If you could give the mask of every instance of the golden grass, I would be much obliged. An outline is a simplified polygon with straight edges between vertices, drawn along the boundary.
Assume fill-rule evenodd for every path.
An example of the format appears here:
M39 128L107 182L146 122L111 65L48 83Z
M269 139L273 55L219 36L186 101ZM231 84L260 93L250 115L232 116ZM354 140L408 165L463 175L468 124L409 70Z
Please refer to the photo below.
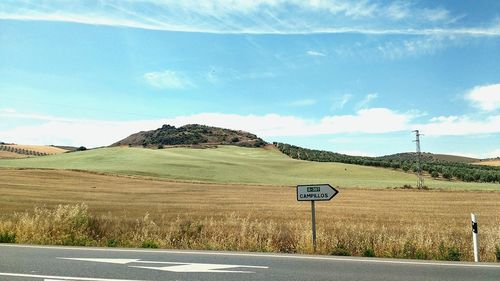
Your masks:
M4 145L7 146L13 147L15 148L29 150L42 153L53 154L57 154L66 152L67 150L60 148L51 146L33 145L21 145L15 144L13 145Z
M20 158L24 158L29 157L28 155L18 154L13 152L5 151L0 151L0 159L7 159Z
M487 160L489 161L484 161L473 163L474 164L478 165L495 166L500 166L500 160Z
M184 183L101 175L71 171L51 170L27 170L0 169L0 210L3 215L0 224L0 233L14 233L17 242L28 243L83 245L183 248L311 253L310 204L296 201L294 187L206 184ZM481 251L482 260L495 261L495 245L500 246L500 192L474 191L429 191L378 189L341 189L339 194L333 201L317 203L318 252L322 254L339 254L362 255L372 250L376 256L410 258L449 259L457 254L461 260L472 260L470 224L470 212L478 213ZM47 207L33 210L33 206Z

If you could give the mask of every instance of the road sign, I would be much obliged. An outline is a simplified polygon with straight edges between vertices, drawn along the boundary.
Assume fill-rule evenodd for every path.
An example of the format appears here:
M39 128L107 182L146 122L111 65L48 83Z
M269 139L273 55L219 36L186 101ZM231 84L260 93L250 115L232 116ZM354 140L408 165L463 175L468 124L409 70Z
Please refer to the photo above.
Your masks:
M311 184L309 185L297 185L296 189L297 197L297 201L311 201L312 228L313 250L316 253L316 233L315 210L315 201L328 201L340 192L329 184Z
M329 184L317 184L313 185L297 185L297 201L328 201L332 199L337 193L338 195L338 190L337 190Z

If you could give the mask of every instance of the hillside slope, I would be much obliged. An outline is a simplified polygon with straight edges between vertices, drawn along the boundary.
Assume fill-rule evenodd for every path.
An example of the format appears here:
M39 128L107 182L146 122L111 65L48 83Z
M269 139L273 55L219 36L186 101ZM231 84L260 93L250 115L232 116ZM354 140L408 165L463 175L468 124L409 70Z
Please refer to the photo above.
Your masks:
M104 148L49 156L39 158L0 160L0 167L74 169L119 174L157 177L165 179L219 183L235 183L281 185L293 186L297 184L318 183L329 183L343 187L353 187L380 188L402 186L406 184L415 184L415 175L394 170L380 168L338 163L325 163L305 161L292 159L276 150L272 150L260 148L245 148L233 146L220 146L212 149L195 149L178 147L165 149L152 149L121 147ZM432 188L495 189L499 185L433 180L429 178L425 183Z
M249 147L259 147L267 144L255 135L247 132L207 126L203 125L192 124L177 128L169 125L165 125L155 130L147 131L143 131L133 134L128 137L113 144L110 146L134 146L153 147L179 145L195 145L212 144L210 145L227 144Z

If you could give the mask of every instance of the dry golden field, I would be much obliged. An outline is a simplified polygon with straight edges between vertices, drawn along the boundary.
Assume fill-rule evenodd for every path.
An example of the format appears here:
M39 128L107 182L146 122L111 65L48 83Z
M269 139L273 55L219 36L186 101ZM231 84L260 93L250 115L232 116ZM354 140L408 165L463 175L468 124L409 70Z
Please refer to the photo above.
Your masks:
M296 201L294 187L207 184L176 182L58 170L0 169L0 233L15 233L17 243L67 244L113 246L157 247L290 252L310 253L310 203ZM318 202L317 207L318 237L318 252L324 254L370 255L370 250L375 256L434 259L451 259L472 260L470 224L470 213L475 212L478 216L482 259L495 261L495 246L500 246L500 192L484 191L430 191L379 189L341 189L339 195L329 202ZM60 203L73 205L56 208ZM34 210L36 206L48 208ZM76 205L82 202L87 205Z
M53 154L57 154L66 152L67 150L60 148L52 146L34 145L24 145L14 144L12 145L4 145L7 146L13 147L15 148L29 150L42 153Z
M8 159L21 158L25 158L30 156L26 155L25 155L12 152L6 151L0 151L0 159Z
M496 167L500 166L500 160L487 160L489 161L484 161L473 163L479 165L494 166L498 166Z

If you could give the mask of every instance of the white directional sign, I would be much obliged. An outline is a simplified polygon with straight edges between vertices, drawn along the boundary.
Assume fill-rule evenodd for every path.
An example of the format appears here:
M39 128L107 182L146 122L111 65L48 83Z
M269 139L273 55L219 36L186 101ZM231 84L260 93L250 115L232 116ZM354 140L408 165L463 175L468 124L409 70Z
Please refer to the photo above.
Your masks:
M313 185L297 185L297 201L328 201L332 199L337 193L338 195L338 190L337 190L329 184L317 184Z

